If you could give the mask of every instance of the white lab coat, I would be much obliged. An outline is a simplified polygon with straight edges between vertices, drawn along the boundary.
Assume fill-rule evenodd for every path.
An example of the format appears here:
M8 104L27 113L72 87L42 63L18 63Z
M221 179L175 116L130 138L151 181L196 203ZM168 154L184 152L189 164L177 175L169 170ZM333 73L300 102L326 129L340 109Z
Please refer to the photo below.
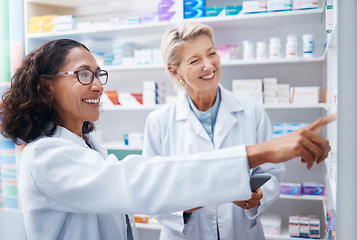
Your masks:
M272 134L270 121L262 105L249 98L238 96L220 86L221 92L221 101L217 116L214 134L214 144L210 140L209 136L191 109L185 94L179 95L177 101L173 104L160 108L149 114L147 120L144 141L143 155L152 156L168 156L182 154L189 154L201 152L209 152L216 149L220 149L242 144L250 145L271 139ZM260 202L260 206L250 210L245 210L232 203L217 205L206 205L201 209L193 212L188 223L184 225L183 218L183 212L154 216L163 226L161 233L161 239L165 240L172 239L210 240L217 239L217 223L221 240L254 240L265 239L258 216L279 196L281 182L284 171L284 164L264 164L252 170L253 173L267 173L273 177L261 188L264 196ZM197 170L205 172L204 168ZM227 173L221 171L221 176ZM189 178L195 178L192 174ZM205 174L212 174L210 171Z
M181 210L204 204L216 204L222 202L229 202L236 199L246 199L251 193L248 187L249 177L249 168L246 156L245 146L234 147L220 152L166 158L160 157L152 159L137 155L128 156L120 162L114 155L110 155L90 138L92 149L87 146L84 139L62 127L58 127L53 136L49 137L41 137L33 141L26 146L21 156L19 183L26 232L29 240L45 239L50 240L72 240L76 239L97 240L126 240L126 229L125 214L143 213L148 214L162 214ZM132 215L130 216L134 240L138 239ZM222 176L220 172L227 173Z

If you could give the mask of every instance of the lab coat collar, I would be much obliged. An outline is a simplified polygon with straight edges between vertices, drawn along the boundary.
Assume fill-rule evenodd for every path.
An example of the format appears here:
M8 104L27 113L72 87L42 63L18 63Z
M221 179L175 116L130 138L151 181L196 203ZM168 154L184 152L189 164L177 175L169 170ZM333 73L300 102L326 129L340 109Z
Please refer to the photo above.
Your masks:
M89 148L84 139L76 134L63 127L59 126L58 125L52 137L57 138L59 138L71 141L76 143L82 147L87 148ZM89 135L91 134L85 134L92 149L98 151L105 159L108 155L107 150L103 148Z
M216 124L214 134L214 145L215 149L219 149L222 145L225 138L230 133L232 128L238 123L238 117L234 113L243 111L243 107L239 101L233 93L227 90L220 86L221 90L221 104L217 114Z
M232 114L236 112L243 111L243 107L233 93L225 89L220 85L219 86L221 93L221 101L217 117L215 130L214 135L214 142L215 148L219 148L221 146L222 142L225 137L230 131L234 125L238 122L238 119ZM185 127L189 129L197 135L211 142L210 138L197 118L190 108L185 92L179 92L176 104L176 121L182 121L186 120L186 125Z
M227 90L220 85L219 86L219 87L221 91L221 97L220 110L223 104L224 105L228 112L232 113L240 111L243 111L243 107L236 97L235 98L234 93L233 93ZM189 103L186 98L186 92L182 91L178 93L178 96L176 104L176 121L184 120L188 118L189 114L191 111L189 104Z
M57 126L57 127L54 133L51 137L55 138L59 138L68 140L72 141L76 143L82 147L84 147L88 148L88 146L83 138L79 136L65 128L61 126Z

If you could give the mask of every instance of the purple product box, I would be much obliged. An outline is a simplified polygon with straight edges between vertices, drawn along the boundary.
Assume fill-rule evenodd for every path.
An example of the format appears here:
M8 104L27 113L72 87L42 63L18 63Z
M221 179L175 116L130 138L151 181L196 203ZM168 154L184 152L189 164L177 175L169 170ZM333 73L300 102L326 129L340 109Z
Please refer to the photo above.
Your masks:
M324 195L324 190L325 188L323 183L319 182L302 182L302 191L303 195Z
M299 183L282 183L280 189L280 194L295 195L301 195L301 184Z
M158 8L159 12L168 12L170 9L174 4L174 2L162 2L158 4Z
M159 14L159 21L169 21L175 14L175 12L169 12L165 13Z

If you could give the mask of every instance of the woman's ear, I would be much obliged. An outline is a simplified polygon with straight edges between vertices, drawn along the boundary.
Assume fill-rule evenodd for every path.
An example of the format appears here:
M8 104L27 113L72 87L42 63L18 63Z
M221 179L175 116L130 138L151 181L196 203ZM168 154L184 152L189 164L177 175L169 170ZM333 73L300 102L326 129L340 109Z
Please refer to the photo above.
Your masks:
M46 98L52 99L53 97L52 90L53 86L53 81L50 80L42 77L40 77L38 87L38 91L43 91L45 95Z
M178 77L177 67L173 66L174 65L169 64L167 68L169 72L173 74L177 79L180 79L179 75Z
M176 68L175 68L170 64L168 64L167 68L169 72L171 72L173 74L177 74L177 72Z

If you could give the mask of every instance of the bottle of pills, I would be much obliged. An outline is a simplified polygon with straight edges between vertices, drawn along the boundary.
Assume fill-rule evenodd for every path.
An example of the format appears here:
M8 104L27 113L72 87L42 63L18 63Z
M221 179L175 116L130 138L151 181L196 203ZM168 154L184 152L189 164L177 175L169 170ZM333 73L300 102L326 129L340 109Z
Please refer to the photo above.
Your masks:
M281 47L280 38L278 38L272 37L274 38L270 38L269 51L269 57L270 59L274 59L281 58Z
M253 43L252 43L249 41L243 41L243 59L245 60L249 60L254 59L254 56Z
M303 44L303 57L308 58L313 58L314 56L314 35L312 34L306 34L302 36Z
M298 44L297 35L295 34L290 34L287 36L286 49L286 58L297 58L298 56Z
M267 46L266 42L257 42L256 57L258 59L266 59L267 57Z

